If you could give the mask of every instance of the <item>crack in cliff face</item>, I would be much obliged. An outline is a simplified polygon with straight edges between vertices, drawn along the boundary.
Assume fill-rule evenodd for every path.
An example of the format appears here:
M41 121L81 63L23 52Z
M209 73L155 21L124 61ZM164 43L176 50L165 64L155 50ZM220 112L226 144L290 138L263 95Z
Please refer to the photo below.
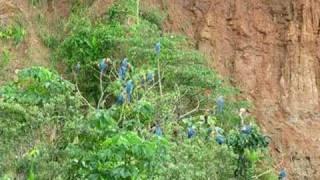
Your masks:
M197 41L197 48L211 57L211 63L222 75L231 76L247 97L253 101L256 107L255 114L261 126L273 139L272 149L273 155L278 162L284 160L284 165L290 172L290 179L320 179L320 158L318 154L320 137L320 108L319 104L320 72L319 40L320 24L320 2L313 0L214 0L175 0L168 8L170 20L165 26L169 31L182 31ZM185 27L184 22L188 22L189 26Z

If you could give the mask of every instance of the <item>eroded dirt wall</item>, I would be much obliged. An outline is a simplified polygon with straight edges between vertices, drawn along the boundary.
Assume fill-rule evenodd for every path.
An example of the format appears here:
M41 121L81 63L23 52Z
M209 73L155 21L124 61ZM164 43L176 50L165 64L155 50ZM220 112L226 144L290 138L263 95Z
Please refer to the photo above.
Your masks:
M272 149L276 162L288 169L290 174L290 179L320 179L320 124L319 90L320 86L319 56L320 48L319 44L320 24L320 0L202 0L191 0L155 1L150 0L149 2L156 4L163 8L167 8L169 16L165 26L168 31L176 31L185 33L196 40L198 48L208 55L213 67L217 68L221 74L232 78L234 83L242 89L247 97L254 102L256 108L254 111L261 126L273 139Z

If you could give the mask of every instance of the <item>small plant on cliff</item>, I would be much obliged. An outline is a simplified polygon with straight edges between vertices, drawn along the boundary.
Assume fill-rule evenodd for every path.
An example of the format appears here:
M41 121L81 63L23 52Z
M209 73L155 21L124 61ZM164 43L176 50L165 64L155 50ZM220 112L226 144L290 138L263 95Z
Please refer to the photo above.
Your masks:
M10 56L10 51L8 49L4 48L1 53L0 56L0 67L3 67L9 63L11 57Z
M26 35L26 32L22 25L18 24L14 24L7 27L0 27L0 39L11 40L13 40L15 43L17 45L23 41Z

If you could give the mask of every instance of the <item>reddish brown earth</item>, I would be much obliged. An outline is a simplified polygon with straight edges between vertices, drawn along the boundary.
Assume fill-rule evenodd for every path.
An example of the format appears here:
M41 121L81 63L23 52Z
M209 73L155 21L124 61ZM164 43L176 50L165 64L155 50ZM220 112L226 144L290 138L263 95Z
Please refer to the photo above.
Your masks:
M17 69L21 69L26 67L35 66L49 66L49 52L47 48L43 45L41 40L38 34L38 29L36 29L36 25L35 19L36 13L36 9L29 5L29 2L25 0L0 0L0 26L8 26L17 22L22 23L26 34L23 42L18 45L14 45L11 41L6 41L4 40L0 41L0 54L4 49L8 49L10 53L10 58L9 62L0 72L0 84L13 78L12 76Z
M168 31L174 31L183 32L197 41L197 48L208 55L213 67L217 68L221 74L232 78L232 82L243 90L245 95L255 104L255 114L264 131L273 138L272 153L275 158L276 163L281 163L277 168L283 166L287 168L291 179L320 179L320 119L319 93L320 87L320 53L319 49L320 19L320 1L314 0L200 0L175 0L174 3L154 0L159 6L168 10L169 17L165 26Z
M168 17L164 26L167 31L181 32L186 34L197 42L197 48L208 55L211 65L223 75L232 79L232 83L243 90L243 95L253 102L255 106L254 113L264 131L272 137L272 154L275 160L276 168L285 167L289 171L290 179L320 179L320 114L319 96L320 82L320 53L319 49L320 19L320 0L173 0L141 0L148 4L162 8L168 12ZM35 35L32 22L27 24L28 35L25 46L35 46L39 51L27 53L34 60L20 64L18 60L12 62L18 64L18 69L24 64L28 65L35 64L47 64L47 51L40 42L39 38ZM0 0L0 19L2 23L13 13L22 13L22 16L30 20L33 16L31 7L27 5L26 0L11 0L16 3L7 4L8 0ZM53 13L67 16L70 9L70 4L68 0L53 0L48 9L49 15ZM91 10L93 15L102 15L112 0L96 0Z

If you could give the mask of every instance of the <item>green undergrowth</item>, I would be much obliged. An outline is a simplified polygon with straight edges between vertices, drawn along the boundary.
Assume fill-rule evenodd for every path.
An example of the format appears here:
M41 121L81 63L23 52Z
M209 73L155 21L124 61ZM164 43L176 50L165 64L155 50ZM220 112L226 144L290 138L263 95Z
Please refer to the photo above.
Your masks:
M17 45L23 41L26 35L26 31L22 25L18 24L12 24L14 25L5 26L1 26L0 29L0 39L4 41L12 41Z
M67 65L69 80L63 79L57 72L39 67L35 67L18 72L14 81L0 88L0 173L4 178L47 179L255 179L275 179L267 148L269 141L254 123L254 117L246 117L245 122L253 129L248 133L242 133L238 114L240 108L250 108L249 102L236 100L239 91L231 86L208 67L202 54L195 50L193 42L181 35L160 31L164 14L141 10L138 0L118 0L113 3L104 16L93 20L86 14L87 10L85 6L76 6L64 26L64 33L52 49L54 59ZM127 58L131 66L123 80L118 77L119 67L123 58ZM107 71L101 74L97 65L101 58L111 58ZM130 79L133 83L132 99L130 103L123 92ZM225 99L223 111L217 111L216 99L221 96ZM161 42L161 50L159 54L154 53L156 42ZM121 95L125 96L125 102L117 104L117 100ZM192 137L188 137L188 130L191 126L195 132ZM154 80L147 82L147 73L153 74ZM219 135L223 136L224 142L220 144L216 141ZM79 62L80 69L75 68Z
M20 44L23 43L26 37L26 31L22 23L14 22L11 23L5 26L1 25L0 28L0 70L2 70L9 64L10 60L12 60L14 56L14 51L18 49ZM5 75L1 75L5 77L7 76Z

